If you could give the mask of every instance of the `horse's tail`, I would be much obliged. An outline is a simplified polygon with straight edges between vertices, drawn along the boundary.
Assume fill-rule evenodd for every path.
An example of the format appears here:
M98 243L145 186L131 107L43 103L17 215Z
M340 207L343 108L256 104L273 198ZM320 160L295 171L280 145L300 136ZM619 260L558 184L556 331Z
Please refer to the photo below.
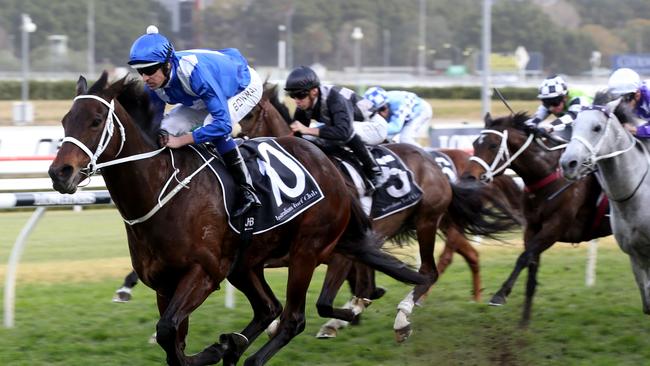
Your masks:
M467 234L484 236L496 238L496 234L510 231L519 227L520 223L517 216L512 212L508 204L492 191L482 184L477 182L463 182L462 184L454 183L451 184L453 195L451 203L448 208L448 216L454 224L463 232Z
M426 284L427 278L396 258L381 250L384 240L371 228L371 221L365 213L358 198L349 188L351 199L351 216L346 230L337 246L337 251L367 265L372 268L381 272L399 281L410 284Z

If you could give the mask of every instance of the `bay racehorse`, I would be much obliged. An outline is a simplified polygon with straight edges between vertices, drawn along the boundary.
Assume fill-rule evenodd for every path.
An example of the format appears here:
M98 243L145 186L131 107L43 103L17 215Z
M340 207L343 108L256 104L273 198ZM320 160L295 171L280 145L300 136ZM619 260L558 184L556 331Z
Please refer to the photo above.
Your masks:
M82 76L77 83L77 96L62 121L65 137L49 172L55 190L72 194L83 179L100 169L112 198L125 221L129 248L133 267L144 284L155 290L160 317L156 327L157 341L166 353L166 360L171 365L207 365L222 361L226 365L235 365L245 349L279 315L280 321L277 333L246 360L245 365L261 365L305 328L305 297L314 269L333 253L345 253L404 282L426 286L431 282L430 278L411 270L401 262L377 249L381 245L357 201L346 187L345 180L326 155L309 142L294 137L280 138L275 141L306 167L324 194L323 198L288 222L252 237L247 247L242 247L240 237L229 225L221 187L209 169L201 170L207 160L192 146L179 149L158 149L155 142L158 126L154 121L147 95L140 82L119 81L108 85L106 71L90 89ZM225 278L246 295L252 307L254 317L240 333L222 334L217 342L195 355L186 355L184 351L190 316L221 283ZM272 257L288 255L288 279L284 309L264 278L264 263Z
M474 156L464 178L477 179L489 181L509 168L522 178L525 185L525 192L523 196L523 216L525 220L524 239L524 252L518 257L514 269L498 291L494 294L489 303L496 306L504 305L519 274L525 268L529 269L521 325L526 326L530 323L533 299L537 284L537 274L540 264L541 254L557 242L578 243L611 234L610 222L604 216L606 209L606 198L601 195L602 191L594 176L588 176L576 182L570 182L562 177L559 168L559 159L561 151L556 142L545 142L533 135L528 134L523 123L529 117L524 112L494 119L487 113L485 119L485 128L474 142Z
M373 228L384 237L401 239L416 238L419 245L420 272L430 277L434 283L438 277L438 271L433 257L437 230L444 216L449 220L449 228L453 227L460 232L466 231L480 235L490 235L510 229L516 222L511 215L494 209L495 206L505 210L504 203L496 199L486 191L475 187L460 186L450 182L430 154L420 148L406 144L389 144L385 146L398 156L413 174L415 181L424 193L421 200L413 206L388 216L373 221ZM353 262L343 257L332 256L329 260L327 272L322 291L317 303L319 315L351 322L363 308L362 302L357 302L358 306L350 308L334 308L333 303L339 289L353 269ZM242 134L250 137L265 136L285 136L291 133L287 123L282 117L272 102L274 94L266 90L259 104L246 119L240 122ZM409 317L415 305L430 288L430 284L416 286L400 303L394 325L397 342L405 341L411 333ZM362 292L354 295L361 298L371 298L374 287L370 286L352 286ZM351 190L356 192L356 188L351 186ZM353 273L359 273L357 267ZM367 282L374 284L373 279Z
M609 97L606 93L598 93L595 98L593 107L581 110L573 124L573 135L560 160L564 176L571 180L579 179L590 172L594 171L610 200L612 229L616 240L623 252L629 255L631 266L641 295L642 309L645 314L650 314L650 218L647 205L650 200L650 156L647 143L637 140L620 123L634 123L634 117L630 110L618 99L608 103Z

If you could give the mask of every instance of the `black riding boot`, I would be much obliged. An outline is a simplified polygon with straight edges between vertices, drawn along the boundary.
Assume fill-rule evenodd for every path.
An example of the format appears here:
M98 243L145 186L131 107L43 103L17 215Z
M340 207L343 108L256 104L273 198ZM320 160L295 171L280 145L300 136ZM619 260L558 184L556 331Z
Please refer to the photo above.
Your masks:
M232 214L233 217L237 217L242 215L249 211L253 207L260 207L261 203L257 197L250 175L238 148L236 148L231 151L222 155L222 157L228 170L236 184L239 186L240 190L238 197L238 207Z
M375 188L379 188L386 182L381 169L359 136L355 135L346 145L351 148L354 153L363 165L363 170L366 177L372 184Z

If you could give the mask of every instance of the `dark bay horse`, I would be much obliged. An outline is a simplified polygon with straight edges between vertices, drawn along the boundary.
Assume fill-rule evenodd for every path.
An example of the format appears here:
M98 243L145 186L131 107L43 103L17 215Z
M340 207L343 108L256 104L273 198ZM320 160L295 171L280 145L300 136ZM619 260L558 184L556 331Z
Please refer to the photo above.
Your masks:
M276 139L284 149L292 154L309 170L324 194L324 198L289 222L252 237L247 247L241 248L240 236L229 227L220 186L210 170L199 170L204 161L193 147L171 150L157 148L155 141L157 126L154 122L148 100L141 83L122 80L108 85L106 71L90 89L82 76L77 83L77 96L62 122L66 136L49 172L55 189L62 193L73 193L82 179L100 168L113 200L125 221L132 264L142 282L156 291L160 318L157 324L157 341L164 350L169 365L207 365L223 361L225 365L235 365L246 348L279 315L280 321L277 334L246 360L245 365L259 365L264 363L305 328L305 297L314 269L333 253L344 253L407 283L429 286L432 279L409 269L401 262L379 250L381 242L370 229L370 223L339 172L326 155L309 142L291 137ZM194 356L185 355L185 341L189 328L189 316L226 279L246 295L253 309L253 319L240 333L222 334L218 341ZM287 255L289 271L284 309L263 277L264 264L269 258ZM172 177L180 183L163 196Z
M526 326L530 322L533 298L536 288L541 254L557 242L577 243L612 234L609 220L598 212L606 208L606 201L602 204L601 188L593 175L572 183L562 177L559 171L559 160L562 150L548 146L533 135L528 135L525 131L523 122L529 117L524 113L494 119L488 114L485 118L485 128L477 140L473 142L474 152L473 162L465 173L465 178L481 179L486 181L510 168L522 178L526 187L523 202L523 215L525 220L524 241L524 251L519 257L511 274L490 300L490 305L504 305L519 274L525 268L529 269L522 320L522 325Z
M437 230L441 221L445 216L460 232L466 231L480 235L489 235L510 229L515 222L510 215L496 212L485 203L490 203L495 207L503 208L504 204L481 189L465 187L450 183L431 155L422 149L408 144L389 144L385 146L396 154L414 174L414 179L423 192L420 202L404 210L380 219L373 221L373 228L381 235L387 238L416 238L419 245L420 267L419 271L436 281L438 277L438 271L433 257ZM360 310L356 308L333 308L334 299L343 283L353 269L353 262L343 257L332 256L328 262L328 268L321 295L317 303L319 315L347 321L353 320ZM250 137L265 136L284 136L291 133L286 122L272 103L272 92L266 90L260 103L246 119L240 122L242 134ZM431 287L427 285L417 285L400 303L394 326L396 338L399 342L406 340L411 333L409 317L415 304ZM355 296L362 298L370 298L375 281L369 280L370 286L355 286ZM355 187L349 188L356 192Z

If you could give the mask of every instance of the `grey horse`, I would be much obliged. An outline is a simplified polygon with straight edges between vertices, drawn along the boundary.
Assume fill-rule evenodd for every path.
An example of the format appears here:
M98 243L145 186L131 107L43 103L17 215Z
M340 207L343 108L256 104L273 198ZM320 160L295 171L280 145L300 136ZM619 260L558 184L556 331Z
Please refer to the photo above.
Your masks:
M650 155L647 147L628 132L621 124L633 121L633 117L619 99L602 106L596 104L598 100L598 94L593 106L580 112L573 124L572 138L560 160L564 176L568 179L578 179L593 170L610 200L612 231L622 251L629 255L632 269L641 294L644 313L650 314L650 213L647 209L647 205L650 200L650 178L648 174L650 167Z

